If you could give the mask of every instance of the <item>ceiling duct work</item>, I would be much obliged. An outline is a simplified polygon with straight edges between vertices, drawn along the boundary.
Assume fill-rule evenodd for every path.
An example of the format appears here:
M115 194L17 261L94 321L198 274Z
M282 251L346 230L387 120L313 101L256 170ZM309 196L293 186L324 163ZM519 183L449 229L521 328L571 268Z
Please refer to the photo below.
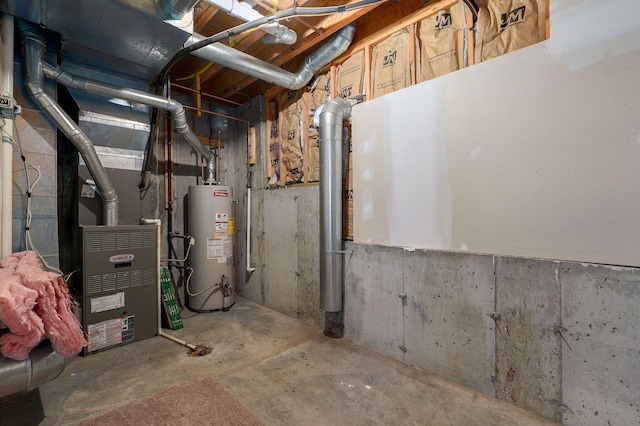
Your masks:
M254 21L264 17L264 16L254 9L246 2L240 2L236 0L203 0L219 9L223 10L231 16L242 20L246 22ZM297 34L292 30L276 22L259 27L261 31L267 34L262 40L265 44L273 44L278 43L290 45L294 44L297 40Z
M147 82L152 81L158 73L182 47L192 32L193 16L192 9L197 0L2 0L0 4L0 11L33 23L61 35L59 57L62 64L68 61L87 68Z
M41 109L55 124L73 144L82 156L103 200L103 215L104 225L113 226L118 224L118 198L111 181L99 159L92 142L80 128L56 102L44 90L44 78L42 58L46 49L45 40L37 26L18 20L19 26L18 33L21 37L23 52L25 86L29 95Z
M345 52L350 45L355 34L355 29L354 25L348 25L339 30L329 41L309 56L305 60L296 73L292 73L218 42L207 45L190 53L193 55L245 74L252 76L281 87L294 90L304 87L320 69ZM196 33L187 41L186 46L202 41L204 37Z
M177 101L134 89L117 87L103 82L99 82L91 79L76 76L59 67L43 62L42 64L44 73L47 77L69 88L80 90L109 97L142 104L171 112L174 119L175 130L182 135L189 144L201 155L207 160L208 177L206 182L213 182L214 166L213 164L214 156L200 141L190 129L188 125L185 111L182 105Z

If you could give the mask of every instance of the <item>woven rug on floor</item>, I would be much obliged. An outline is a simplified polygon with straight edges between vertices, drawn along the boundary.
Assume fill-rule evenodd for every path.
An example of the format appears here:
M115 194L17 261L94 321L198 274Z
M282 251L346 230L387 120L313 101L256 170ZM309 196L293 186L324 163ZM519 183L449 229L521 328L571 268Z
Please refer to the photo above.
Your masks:
M190 380L162 391L146 399L138 401L93 418L80 424L84 426L167 425L173 426L210 425L266 426L264 422L238 399L231 391L211 377L206 376Z

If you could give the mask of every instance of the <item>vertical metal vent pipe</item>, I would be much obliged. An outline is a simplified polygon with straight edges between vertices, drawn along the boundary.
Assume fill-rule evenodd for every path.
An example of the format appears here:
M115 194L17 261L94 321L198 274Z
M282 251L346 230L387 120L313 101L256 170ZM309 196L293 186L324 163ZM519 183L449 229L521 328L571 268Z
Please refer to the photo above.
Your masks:
M351 106L346 100L339 98L328 102L322 106L319 115L320 177L320 197L319 201L320 219L320 308L327 312L338 312L342 310L343 279L342 215L342 131L343 121L349 118L351 113Z
M56 102L44 91L44 77L42 59L46 48L45 39L40 35L36 26L19 20L21 25L18 31L21 37L23 52L23 62L26 89L33 100L41 109L71 141L81 154L93 179L96 183L103 201L103 225L113 226L118 224L118 197L110 179L100 161L92 142L80 128Z
M207 160L207 182L211 183L214 179L214 154L206 148L189 128L185 112L182 104L174 100L155 95L135 89L118 87L102 82L74 75L59 67L51 65L43 61L42 63L44 75L60 84L70 88L114 98L142 104L171 112L174 119L174 127L197 152Z

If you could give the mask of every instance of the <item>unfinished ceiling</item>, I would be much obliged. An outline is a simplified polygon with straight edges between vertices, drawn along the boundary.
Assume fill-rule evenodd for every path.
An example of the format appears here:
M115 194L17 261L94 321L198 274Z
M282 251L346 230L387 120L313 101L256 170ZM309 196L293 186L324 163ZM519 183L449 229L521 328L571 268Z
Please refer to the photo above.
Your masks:
M339 29L352 22L356 24L356 34L352 45L390 24L422 8L429 1L421 0L389 0L358 10L322 16L305 16L289 18L280 22L297 33L297 41L291 45L283 44L268 44L264 42L265 33L261 31L248 32L220 41L222 43L289 71L295 72L303 60ZM191 88L200 88L203 92L236 102L245 102L269 89L273 85L190 55L182 58L171 68L171 80L180 85ZM194 32L206 36L214 35L243 23L243 21L204 1L200 1L194 8ZM254 0L255 5L254 9L265 16L294 6L305 7L339 6L355 2L355 0Z

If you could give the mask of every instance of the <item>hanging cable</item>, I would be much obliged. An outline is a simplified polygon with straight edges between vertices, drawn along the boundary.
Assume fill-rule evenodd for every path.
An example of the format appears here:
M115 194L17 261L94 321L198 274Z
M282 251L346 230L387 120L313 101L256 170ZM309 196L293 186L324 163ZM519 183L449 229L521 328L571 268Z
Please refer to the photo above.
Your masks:
M4 129L7 121L3 119L2 126L3 140L11 143L18 151L23 164L27 189L25 195L26 195L25 210L25 228L24 232L25 242L25 250L30 250L35 252L42 263L47 269L56 273L63 275L60 269L49 264L40 253L32 242L31 233L31 225L33 217L32 212L32 195L36 186L39 182L42 176L40 169L35 165L27 162L22 146L19 135L19 130L15 120L12 120L14 128L14 133L15 137L11 137ZM29 172L30 168L38 174L32 184Z

